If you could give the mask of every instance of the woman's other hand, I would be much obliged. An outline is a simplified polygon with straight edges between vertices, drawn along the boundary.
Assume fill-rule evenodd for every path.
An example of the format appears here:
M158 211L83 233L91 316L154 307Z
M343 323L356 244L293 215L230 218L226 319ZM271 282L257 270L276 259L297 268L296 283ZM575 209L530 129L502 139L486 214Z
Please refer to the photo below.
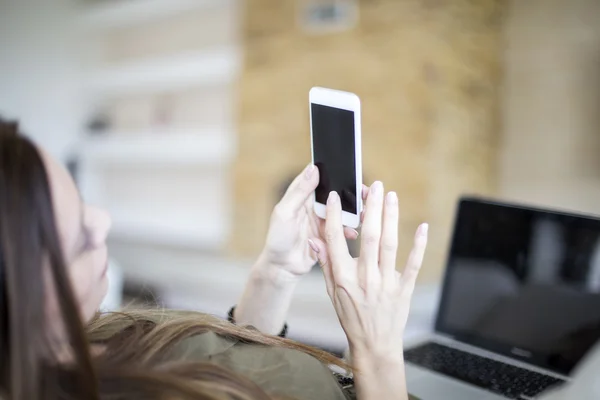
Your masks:
M282 199L276 206L272 213L266 243L261 257L265 265L270 268L274 276L286 279L295 279L309 272L317 261L317 255L311 247L317 239L323 241L325 236L325 222L315 215L313 208L314 198L313 194L319 183L319 173L318 168L311 164L305 168L303 172L297 176L288 188ZM341 228L344 239L355 239L359 236L356 230L345 227Z
M327 206L326 241L317 243L319 260L323 268L328 292L349 341L353 363L359 372L355 377L357 381L357 389L369 398L388 398L387 394L399 390L396 394L405 392L403 358L403 336L408 317L411 298L419 270L422 264L427 241L427 225L423 224L418 228L414 241L414 245L403 273L396 272L396 261L398 245L398 198L392 191L384 197L384 187L377 181L371 188L367 201L362 231L361 256L355 260L349 255L342 228L340 200L336 193L330 193ZM396 376L385 378L387 368ZM378 378L372 377L375 372L385 374Z

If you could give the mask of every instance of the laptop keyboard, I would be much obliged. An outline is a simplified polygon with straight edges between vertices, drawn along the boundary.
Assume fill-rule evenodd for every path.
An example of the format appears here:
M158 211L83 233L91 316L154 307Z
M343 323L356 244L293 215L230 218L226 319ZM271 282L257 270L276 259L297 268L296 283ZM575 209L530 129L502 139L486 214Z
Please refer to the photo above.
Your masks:
M563 382L559 379L472 354L435 343L428 343L405 352L405 360L414 364L450 377L463 381L504 396L511 399L518 399L534 397L550 387Z

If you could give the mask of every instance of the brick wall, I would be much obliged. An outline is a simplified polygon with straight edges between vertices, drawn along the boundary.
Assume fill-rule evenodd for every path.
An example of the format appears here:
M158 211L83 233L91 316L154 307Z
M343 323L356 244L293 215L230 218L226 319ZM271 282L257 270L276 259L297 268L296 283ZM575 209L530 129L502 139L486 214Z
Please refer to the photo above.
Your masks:
M257 254L263 244L270 210L277 200L276 191L284 180L294 175L310 161L308 114L308 90L316 85L355 92L361 97L363 106L363 158L365 182L381 179L389 190L396 190L399 194L402 210L400 230L403 235L401 258L407 254L414 229L423 220L431 223L431 243L422 280L432 280L439 277L445 253L456 200L462 192L488 194L495 192L499 119L499 89L502 78L503 23L507 2L500 0L380 0L360 1L359 25L354 29L341 33L318 36L306 35L296 24L300 2L287 0L247 0L244 17L245 67L239 90L239 156L235 168L235 228L231 243L233 253L242 256Z

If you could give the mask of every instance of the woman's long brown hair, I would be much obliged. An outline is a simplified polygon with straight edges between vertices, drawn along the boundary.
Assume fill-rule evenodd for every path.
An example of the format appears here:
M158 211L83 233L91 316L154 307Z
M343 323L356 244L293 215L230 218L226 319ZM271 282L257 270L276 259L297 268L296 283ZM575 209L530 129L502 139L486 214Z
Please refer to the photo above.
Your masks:
M275 395L267 393L248 377L207 362L172 361L173 349L185 339L208 332L258 345L283 347L298 350L313 356L324 363L346 367L339 359L328 353L288 340L262 334L255 330L236 326L201 314L183 313L163 319L166 314L160 310L131 311L98 316L86 328L82 321L69 279L58 236L48 178L40 153L30 141L19 134L17 125L0 121L0 399L20 400L89 399L186 399L219 400L223 399L256 400L276 399ZM50 337L45 308L46 296L45 275L55 287L64 332L68 341L71 355L66 363L54 350ZM92 357L91 343L103 346L101 351Z

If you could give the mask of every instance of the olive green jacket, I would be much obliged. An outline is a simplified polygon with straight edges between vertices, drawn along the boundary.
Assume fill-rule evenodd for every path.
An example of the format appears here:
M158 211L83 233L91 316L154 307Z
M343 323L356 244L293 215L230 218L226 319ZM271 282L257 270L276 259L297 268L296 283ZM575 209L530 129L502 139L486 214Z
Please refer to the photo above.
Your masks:
M207 332L186 339L177 345L172 354L172 360L209 362L224 367L248 377L270 394L301 400L345 400L352 397L351 392L343 389L330 369L314 358L302 352L290 349L244 343L235 339L223 337L211 332ZM94 342L101 342L126 328L127 321L122 320L123 324L117 323L103 328L101 332L96 332L89 338ZM168 310L157 314L156 323L180 316L190 316L191 312L173 311ZM204 322L213 318L202 314ZM215 318L216 323L223 322Z
M289 349L260 346L242 343L235 340L223 338L213 333L206 333L190 338L180 345L176 357L187 360L199 360L211 362L247 376L269 393L281 395L300 400L328 400L346 400L345 395L331 371L325 366L312 357L301 352Z

